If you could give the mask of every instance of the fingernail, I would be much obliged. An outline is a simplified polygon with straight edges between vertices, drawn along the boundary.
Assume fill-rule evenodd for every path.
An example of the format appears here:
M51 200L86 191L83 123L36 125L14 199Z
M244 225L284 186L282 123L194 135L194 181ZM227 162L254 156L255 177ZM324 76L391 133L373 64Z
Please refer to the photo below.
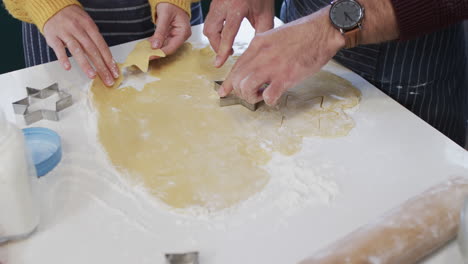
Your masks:
M118 78L119 76L119 70L115 62L116 61L113 61L112 70L112 74L114 78Z
M66 70L68 70L72 67L71 66L69 62L65 62L64 61L63 66Z
M156 39L156 40L153 41L152 46L152 47L156 49L159 48L160 48L161 44L161 42L160 41Z
M112 86L115 82L114 83L114 79L109 76L106 78L106 83L108 86Z
M216 58L214 64L215 67L219 67L221 64L221 57L220 56L216 56Z
M270 98L268 94L264 93L262 93L262 96L263 100L267 105L271 106L270 102Z
M268 106L275 106L277 101L277 99L272 99L268 96L263 96L263 98L265 102Z
M87 72L88 77L92 79L93 78L96 76L96 72L92 69L89 69Z

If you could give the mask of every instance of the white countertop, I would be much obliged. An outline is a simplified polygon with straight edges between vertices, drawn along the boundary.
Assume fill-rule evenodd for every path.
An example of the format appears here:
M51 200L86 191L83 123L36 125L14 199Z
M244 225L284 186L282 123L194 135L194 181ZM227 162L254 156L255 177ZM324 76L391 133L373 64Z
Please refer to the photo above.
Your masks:
M337 184L339 191L334 200L327 204L322 197L291 210L272 204L270 199L259 199L254 207L235 209L227 215L212 218L202 215L181 215L165 207L127 182L110 166L96 140L95 123L87 96L89 81L73 62L73 71L65 72L58 63L50 63L1 75L0 106L6 113L8 119L23 127L21 118L13 114L11 103L26 96L25 86L40 88L58 82L61 88L72 93L75 101L73 106L63 111L59 122L41 121L32 125L52 128L62 136L63 161L50 173L39 180L37 186L41 211L41 223L37 232L29 239L0 247L0 263L61 263L163 263L163 253L200 250L202 264L295 263L429 187L454 175L468 175L468 155L466 151L357 75L334 63L329 63L325 68L352 82L362 93L361 105L352 115L357 125L347 137L334 139L312 138L304 140L303 151L293 157L311 164L310 173L320 174ZM424 262L430 264L462 263L456 247L453 244ZM112 51L117 61L123 61L135 42L113 47ZM254 34L249 24L244 23L236 43L247 43ZM207 43L202 34L202 26L195 26L190 41L196 43Z

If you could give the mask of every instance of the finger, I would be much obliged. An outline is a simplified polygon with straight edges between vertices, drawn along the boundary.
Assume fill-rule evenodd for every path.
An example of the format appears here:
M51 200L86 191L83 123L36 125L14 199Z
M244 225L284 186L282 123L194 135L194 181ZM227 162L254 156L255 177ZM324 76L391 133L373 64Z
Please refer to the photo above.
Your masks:
M103 59L99 50L87 33L83 31L76 34L77 39L80 43L80 44L84 49L87 55L88 59L92 62L100 77L104 82L107 86L111 86L115 83L113 76L107 66Z
M256 23L255 28L255 32L256 34L264 32L269 30L273 28L274 26L274 19L273 15L267 14L268 15L263 15L263 16L259 18L258 23Z
M191 34L191 29L189 24L187 24L186 28L182 31L181 32L177 32L175 36L169 36L169 38L167 38L167 43L160 49L167 55L168 55L172 54L177 51L177 50L188 38Z
M210 44L215 52L218 52L219 45L221 40L221 31L222 33L225 17L225 12L220 12L217 10L210 10L205 20L204 26L203 33L208 39L210 43Z
M231 78L232 72L233 71L231 71L224 81L220 88L218 90L218 95L221 97L225 97L230 94L233 90L232 81L232 76Z
M54 51L58 60L63 67L67 71L71 69L71 65L68 57L66 53L65 46L61 40L56 37L52 37L54 38L47 38L47 43Z
M266 88L263 92L262 95L263 99L267 105L272 106L276 105L281 96L288 88L284 82L280 81L272 81Z
M235 15L228 18L222 30L221 36L221 40L217 54L214 66L218 67L222 66L229 56L231 52L235 37L237 34L241 24L243 17Z
M161 48L165 42L167 36L170 29L171 18L167 13L158 14L157 24L156 25L156 29L154 34L150 39L151 44L152 42L152 48L157 49Z
M218 95L221 97L225 97L231 93L234 89L232 82L233 82L233 77L237 76L236 75L236 71L237 67L236 68L237 63L238 62L236 62L221 86L218 90Z
M219 45L221 40L221 30L219 33L211 36L208 39L213 50L217 53L219 49ZM222 31L222 28L221 29Z
M71 37L66 37L68 38L63 41L65 42L68 49L77 62L81 68L87 75L90 79L91 79L95 78L96 74L95 70L93 68L89 63L85 55L85 52L81 46L78 41L70 36Z
M245 82L252 73L252 71L247 70L248 64L245 66L243 66L236 68L234 72L233 70L232 85L233 89L233 93L240 98L245 99L242 88L242 83Z
M119 69L106 42L100 33L98 28L97 27L94 23L95 22L91 22L93 26L89 27L87 31L87 33L97 47L107 67L111 72L114 78L118 78L119 76Z
M244 54L240 56L232 68L226 79L223 83L223 84L218 91L219 96L224 97L226 96L234 90L235 86L233 86L233 81L236 80L241 80L239 72L243 69L247 69L248 67L247 65L252 61L251 58L253 58L252 51L252 49L247 48L247 49Z
M246 101L251 104L254 104L258 102L263 100L262 94L260 90L264 84L268 82L267 78L263 77L260 73L253 71L247 77L240 81L239 86L242 95L242 99Z

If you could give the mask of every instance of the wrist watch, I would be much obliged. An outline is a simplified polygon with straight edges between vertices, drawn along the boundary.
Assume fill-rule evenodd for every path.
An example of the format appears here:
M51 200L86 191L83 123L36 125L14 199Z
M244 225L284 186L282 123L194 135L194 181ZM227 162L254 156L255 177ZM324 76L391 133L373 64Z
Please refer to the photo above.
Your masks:
M334 0L331 4L329 15L331 22L334 27L338 29L345 38L345 48L351 48L357 46L359 43L359 33L362 27L362 21L364 17L364 8L355 0Z

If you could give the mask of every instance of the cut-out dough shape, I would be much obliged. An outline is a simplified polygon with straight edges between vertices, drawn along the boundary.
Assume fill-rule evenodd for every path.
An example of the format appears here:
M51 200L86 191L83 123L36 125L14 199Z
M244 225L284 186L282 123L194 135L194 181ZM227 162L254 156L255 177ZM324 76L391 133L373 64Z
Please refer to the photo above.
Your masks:
M164 57L166 56L164 52L160 49L152 49L151 44L148 40L143 40L138 42L135 47L132 51L128 56L126 60L122 65L122 69L131 66L135 66L139 68L143 72L148 72L149 58L153 56Z
M132 66L136 67L143 72L147 72L149 65L150 57L155 56L162 57L166 56L161 49L152 49L151 44L148 40L145 39L137 43L134 48L130 53L124 63L119 63L117 64L120 73L119 78L116 79L114 84L111 88L118 88L124 80L124 75L132 73L124 72L124 69ZM103 85L102 81L98 76L93 83L99 83L99 85Z
M91 89L93 103L98 113L98 137L112 163L123 173L132 179L135 184L142 184L153 194L168 205L177 208L186 208L198 206L211 210L218 210L232 206L247 199L264 188L271 176L261 167L269 162L274 151L287 155L292 155L301 149L303 137L318 136L334 137L347 135L354 125L353 120L343 111L359 104L360 92L347 81L329 72L320 72L310 79L285 94L278 107L271 108L263 104L255 113L241 106L219 107L219 98L213 87L213 81L225 78L235 61L231 58L220 70L211 66L215 54L210 48L194 49L186 43L176 54L151 62L149 74L156 76L160 80L146 84L142 92L130 87L118 89L106 89L102 82L94 82Z

